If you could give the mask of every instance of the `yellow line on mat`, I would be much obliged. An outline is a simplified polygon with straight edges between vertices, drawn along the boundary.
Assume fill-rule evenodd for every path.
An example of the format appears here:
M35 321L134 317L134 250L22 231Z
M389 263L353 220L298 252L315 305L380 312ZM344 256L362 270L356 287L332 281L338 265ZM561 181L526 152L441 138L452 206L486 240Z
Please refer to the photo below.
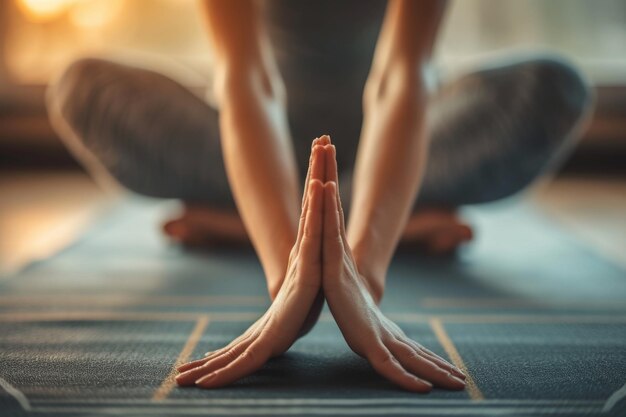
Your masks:
M433 330L439 342L443 347L449 357L456 366L463 371L466 376L466 388L471 399L475 401L484 400L484 396L469 372L462 358L445 329L442 322L439 318L430 318L429 324Z
M209 315L201 315L197 320L195 325L179 355L170 372L155 391L152 397L153 401L160 401L165 399L176 385L175 378L177 372L176 368L187 361L208 325L209 323Z

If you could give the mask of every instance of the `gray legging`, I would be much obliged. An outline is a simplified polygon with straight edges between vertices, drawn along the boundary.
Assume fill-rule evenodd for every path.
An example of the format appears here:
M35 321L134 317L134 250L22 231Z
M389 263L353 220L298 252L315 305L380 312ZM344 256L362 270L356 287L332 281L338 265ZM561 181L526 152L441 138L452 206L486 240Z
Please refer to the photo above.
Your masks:
M562 60L544 57L513 62L480 70L443 85L429 103L428 118L431 140L427 167L417 204L451 206L487 202L508 196L522 189L561 159L574 142L574 130L590 105L590 93L578 73ZM234 207L222 159L217 110L176 82L158 73L95 59L86 59L73 63L49 92L49 106L56 126L65 126L58 132L86 163L104 168L120 183L129 189L144 195L204 203L223 208ZM330 133L338 148L341 176L340 181L345 200L349 196L351 171L361 119L360 114L352 115L341 99L337 105L332 96L328 96L324 108L331 113L348 114L333 128L328 128L321 117L307 119L304 115L315 115L310 107L290 105L289 115L300 167L304 170L310 142L316 134Z

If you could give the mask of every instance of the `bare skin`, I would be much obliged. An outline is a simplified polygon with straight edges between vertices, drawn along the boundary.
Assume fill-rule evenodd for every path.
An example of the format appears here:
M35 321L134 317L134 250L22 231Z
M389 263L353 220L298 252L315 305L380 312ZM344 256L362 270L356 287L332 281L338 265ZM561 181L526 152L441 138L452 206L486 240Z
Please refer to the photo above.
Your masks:
M327 135L315 140L301 205L295 160L288 128L284 87L263 22L253 0L232 1L204 0L209 38L214 53L216 72L215 90L220 106L220 134L226 170L241 223L227 217L213 217L213 230L240 236L246 231L263 267L272 304L264 316L228 346L210 354L206 358L180 366L179 384L212 388L228 384L255 371L271 358L284 352L315 324L325 297L347 342L356 353L365 357L380 374L409 391L426 392L434 385L450 389L462 389L464 385L460 371L410 339L380 312L378 305L384 293L387 270L396 247L406 228L420 183L427 147L423 123L427 91L422 69L428 63L445 1L390 0L364 95L364 122L354 171L352 206L356 208L346 228L337 191L337 170L334 147ZM180 236L186 233L184 224L171 224L166 227L172 235ZM418 235L428 229L415 226L414 233Z
M181 214L174 218L165 222L163 226L164 233L174 242L190 247L208 248L230 246L250 246L250 240L240 217L236 212L216 209L205 205L191 204L185 204ZM419 209L411 215L400 239L399 246L414 249L419 252L437 256L450 254L464 244L472 240L473 234L471 227L462 221L453 209L424 207Z
M305 184L305 190L296 242L291 251L285 278L280 290L267 312L241 336L225 347L208 355L203 359L185 364L178 368L180 373L176 379L179 385L185 386L194 385L206 388L213 388L229 384L255 371L266 363L269 358L283 354L297 339L303 332L303 327L321 289L322 265L320 261L323 220L323 200L324 186L322 182L324 174L323 161L320 157L322 152L321 146L314 146L312 154L312 163L310 169L310 177Z
M271 358L285 352L310 326L307 320L321 290L348 344L354 352L366 358L378 373L406 390L417 392L429 392L434 385L448 389L463 389L465 385L463 372L406 336L401 329L382 314L367 282L359 272L347 241L337 182L337 169L334 146L316 141L313 147L311 162L307 177L297 240L291 252L284 284L267 312L241 336L226 347L210 353L205 358L179 366L177 381L182 386L194 385L205 388L215 388L229 384L259 369Z
M231 2L204 0L209 41L214 53L216 74L214 90L220 105L220 129L224 163L240 220L227 213L213 211L211 216L201 216L198 208L190 208L185 221L170 222L165 227L168 234L185 243L192 244L213 239L241 241L248 237L258 256L264 270L270 296L274 298L282 285L291 248L296 237L299 213L299 191L296 164L287 122L286 93L264 22L253 0ZM381 298L384 291L387 269L400 239L421 243L432 252L448 252L471 237L471 230L456 219L452 212L425 210L411 217L412 205L417 196L425 163L428 143L424 127L424 111L428 95L424 70L429 64L435 39L446 1L432 0L417 2L409 0L391 0L388 5L363 96L364 120L353 177L352 207L359 207L351 213L346 233L360 269ZM212 235L197 232L193 223L198 230L211 230Z

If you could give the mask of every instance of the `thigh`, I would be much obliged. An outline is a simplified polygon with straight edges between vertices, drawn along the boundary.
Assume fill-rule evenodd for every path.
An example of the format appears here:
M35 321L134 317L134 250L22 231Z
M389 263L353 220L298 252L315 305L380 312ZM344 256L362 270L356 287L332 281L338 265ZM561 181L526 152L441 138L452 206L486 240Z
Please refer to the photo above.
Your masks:
M417 204L455 206L491 201L511 195L522 189L543 173L552 168L564 157L576 139L577 128L590 106L590 95L588 87L577 71L563 60L550 56L502 63L471 73L445 85L431 101L428 114L428 120L431 139L428 161L423 183Z
M60 133L73 149L79 149L88 155L86 159L96 160L109 174L125 187L141 194L163 198L175 198L234 207L223 164L219 137L218 112L179 83L156 72L96 59L85 59L71 65L49 92L49 106L52 116L60 119L70 129L69 133L61 129Z

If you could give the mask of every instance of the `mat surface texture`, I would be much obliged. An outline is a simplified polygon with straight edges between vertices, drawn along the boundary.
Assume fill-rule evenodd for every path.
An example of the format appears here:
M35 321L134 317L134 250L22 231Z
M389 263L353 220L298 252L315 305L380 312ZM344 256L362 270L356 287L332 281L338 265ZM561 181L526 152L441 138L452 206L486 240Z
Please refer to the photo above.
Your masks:
M555 415L626 416L626 272L576 240L528 204L518 202L484 207L464 213L477 230L477 241L455 260L435 260L404 253L394 259L382 308L412 338L469 371L468 388L460 393L436 389L428 395L406 393L379 377L367 363L349 350L327 309L312 333L297 342L287 354L268 363L261 371L227 388L212 390L175 387L173 365L225 345L247 328L268 306L262 271L252 251L191 253L165 243L157 228L169 207L142 201L124 202L71 247L49 259L32 264L19 273L0 279L0 416L213 415L365 415L406 416L511 415L532 416Z

